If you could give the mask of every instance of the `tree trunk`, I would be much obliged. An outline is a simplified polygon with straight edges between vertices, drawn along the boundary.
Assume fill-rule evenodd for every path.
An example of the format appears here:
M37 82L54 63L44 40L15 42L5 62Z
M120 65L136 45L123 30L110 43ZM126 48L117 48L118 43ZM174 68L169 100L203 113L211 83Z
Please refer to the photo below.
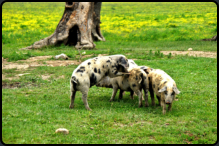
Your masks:
M105 41L105 39L102 35L100 29L100 20L101 2L66 2L65 6L65 10L63 15L55 31L52 35L34 43L34 44L28 47L21 49L32 49L41 48L45 46L56 45L63 43L66 45L73 45L77 48L92 48L96 47L92 40L96 40Z
M217 35L214 36L210 39L202 39L202 41L217 41Z

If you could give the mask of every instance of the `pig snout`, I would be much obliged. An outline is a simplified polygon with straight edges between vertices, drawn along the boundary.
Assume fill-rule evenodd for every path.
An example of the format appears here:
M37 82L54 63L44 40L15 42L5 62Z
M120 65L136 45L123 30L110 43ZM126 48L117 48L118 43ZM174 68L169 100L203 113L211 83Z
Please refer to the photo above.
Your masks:
M166 102L165 100L166 104L170 104L171 102L171 100L166 100Z

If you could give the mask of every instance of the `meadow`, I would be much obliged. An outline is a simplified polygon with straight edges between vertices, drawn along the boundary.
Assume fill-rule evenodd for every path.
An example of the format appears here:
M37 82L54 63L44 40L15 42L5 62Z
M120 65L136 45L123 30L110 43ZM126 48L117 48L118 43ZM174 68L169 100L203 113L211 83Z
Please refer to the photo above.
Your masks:
M129 97L129 93L125 94L122 100L118 100L118 93L115 101L109 102L112 93L112 89L93 87L89 89L88 102L92 111L86 111L81 98L81 93L77 92L75 100L75 109L69 109L70 99L70 85L69 80L73 71L78 65L60 66L54 67L48 66L30 67L25 70L5 69L1 72L7 77L12 77L22 73L30 73L13 80L3 79L2 84L9 84L20 83L20 88L2 88L2 140L5 144L20 143L32 144L39 143L65 144L70 143L88 143L109 144L114 143L175 144L215 144L217 140L217 58L194 57L178 55L164 55L159 51L186 51L191 47L195 51L206 51L217 52L217 42L205 42L200 39L209 38L217 34L217 5L211 2L189 3L184 2L170 3L107 3L103 2L101 13L101 30L106 40L105 42L94 42L97 48L90 50L84 50L88 56L95 57L99 54L105 54L109 55L122 54L131 59L136 59L135 62L139 65L145 65L154 68L160 68L170 75L176 82L177 86L181 93L175 97L178 101L174 101L172 111L163 115L160 106L138 108L138 99L136 95L133 101ZM52 46L34 50L18 50L52 34L62 16L65 3L39 3L27 2L23 3L7 2L2 5L2 57L9 61L14 62L36 56L55 55L63 53L67 54L70 60L77 60L78 52L73 46ZM66 127L70 132L66 135L55 133L56 128ZM41 75L51 75L48 80L42 79ZM150 94L148 103L151 105ZM83 61L91 57L85 57ZM52 58L48 60L56 61Z

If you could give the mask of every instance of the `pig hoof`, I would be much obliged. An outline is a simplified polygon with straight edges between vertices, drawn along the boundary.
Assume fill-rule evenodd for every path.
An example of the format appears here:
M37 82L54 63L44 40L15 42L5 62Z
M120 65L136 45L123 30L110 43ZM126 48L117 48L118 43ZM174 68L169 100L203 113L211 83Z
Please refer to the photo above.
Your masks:
M139 105L139 108L143 106L141 105Z
M93 110L88 107L86 107L87 110L91 111Z
M69 105L70 110L71 109L74 108L74 105Z

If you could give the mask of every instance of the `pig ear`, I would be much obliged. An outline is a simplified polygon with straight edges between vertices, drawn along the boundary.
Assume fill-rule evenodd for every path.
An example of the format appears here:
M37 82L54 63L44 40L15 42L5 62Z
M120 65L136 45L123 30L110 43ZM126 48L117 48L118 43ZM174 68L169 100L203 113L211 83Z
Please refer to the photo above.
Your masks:
M167 87L165 86L158 91L159 92L163 92L167 90Z
M151 68L148 68L144 71L148 74L152 71Z
M151 70L152 69L146 66L141 66L140 69L145 70L143 71L147 74L149 74L149 73Z
M123 76L126 78L128 78L130 74L131 73L123 73Z
M181 92L176 88L178 87L173 87L173 92L174 90L175 94L179 94Z
M140 77L139 84L140 84L143 78L143 73L140 73Z
M125 68L129 67L129 64L127 60L125 59L127 58L121 57L119 59L119 65L123 66Z

